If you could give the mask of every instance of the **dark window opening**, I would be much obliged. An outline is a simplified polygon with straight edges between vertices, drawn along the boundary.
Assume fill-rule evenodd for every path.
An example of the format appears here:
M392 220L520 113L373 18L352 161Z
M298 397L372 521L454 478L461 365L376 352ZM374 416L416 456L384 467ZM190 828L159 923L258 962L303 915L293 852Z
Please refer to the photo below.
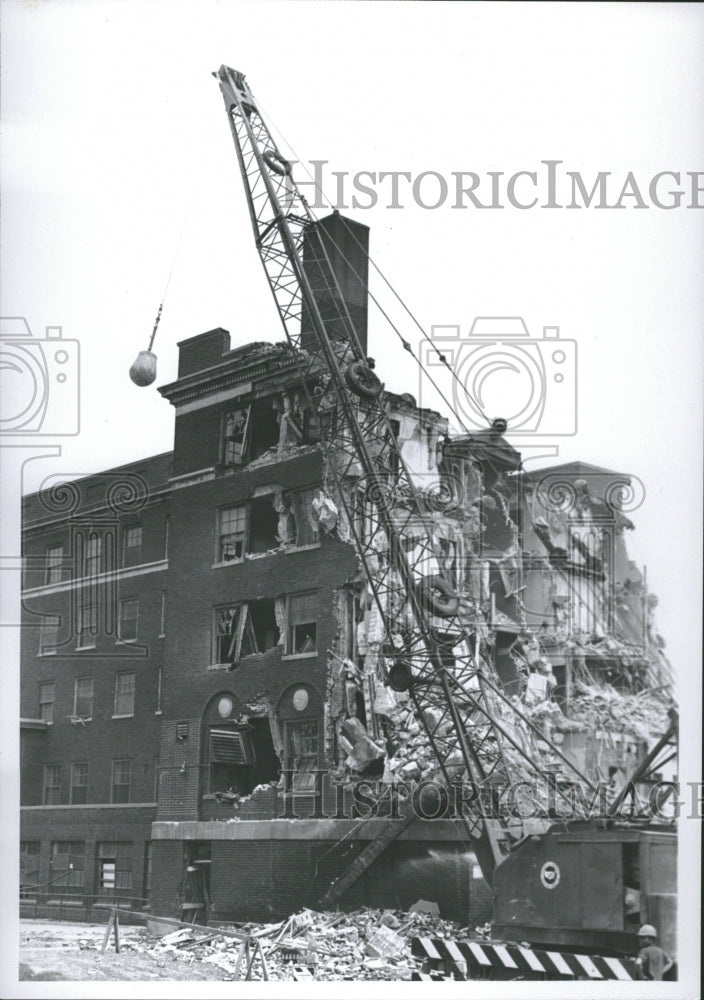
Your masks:
M57 764L44 765L43 794L43 805L56 805L61 803L61 765Z
M289 406L285 416L286 426L285 443L304 444L316 443L320 438L320 431L318 417L310 408L304 395L299 392L293 392L289 398Z
M246 725L223 724L211 726L208 732L208 757L210 765L210 791L216 793L224 792L244 796L249 794L257 785L278 780L280 769L280 761L274 749L268 718L249 719Z
M314 653L317 648L317 639L318 595L316 591L310 593L290 595L288 599L288 642L287 651L288 655L295 654Z
M275 601L267 599L216 610L214 662L235 664L245 657L265 652L276 647L279 641L280 634L275 615Z
M251 553L261 553L278 547L280 543L278 536L278 515L273 504L273 495L268 495L263 497L252 500L249 509L249 538L247 551Z
M98 895L102 898L107 898L118 901L121 897L127 902L132 888L132 842L105 842L97 844L97 881Z
M274 399L270 398L256 401L252 404L250 412L251 436L249 454L249 459L254 460L279 443L279 409L274 406Z
M511 650L516 641L516 635L512 633L496 631L495 658L495 667L504 690L509 696L516 696L521 693L522 679L517 666L511 655Z

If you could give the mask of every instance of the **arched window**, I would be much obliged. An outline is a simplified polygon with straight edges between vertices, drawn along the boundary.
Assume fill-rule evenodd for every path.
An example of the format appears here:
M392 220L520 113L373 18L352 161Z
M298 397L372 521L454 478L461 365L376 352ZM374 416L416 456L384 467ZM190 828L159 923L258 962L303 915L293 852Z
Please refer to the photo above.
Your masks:
M248 794L259 784L275 781L279 778L280 764L274 748L268 716L251 714L231 691L221 691L209 701L203 716L203 760L208 766L208 777L207 790L212 793L224 793L234 796L243 796Z

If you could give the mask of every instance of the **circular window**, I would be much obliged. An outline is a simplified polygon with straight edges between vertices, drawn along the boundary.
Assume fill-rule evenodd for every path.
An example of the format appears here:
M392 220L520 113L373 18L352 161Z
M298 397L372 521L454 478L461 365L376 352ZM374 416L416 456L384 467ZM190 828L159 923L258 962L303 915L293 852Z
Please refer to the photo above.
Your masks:
M308 706L309 698L308 691L304 688L299 688L294 692L292 700L293 706L297 711L303 711Z
M231 698L224 696L219 699L217 709L221 718L226 718L231 714L233 707L233 702Z

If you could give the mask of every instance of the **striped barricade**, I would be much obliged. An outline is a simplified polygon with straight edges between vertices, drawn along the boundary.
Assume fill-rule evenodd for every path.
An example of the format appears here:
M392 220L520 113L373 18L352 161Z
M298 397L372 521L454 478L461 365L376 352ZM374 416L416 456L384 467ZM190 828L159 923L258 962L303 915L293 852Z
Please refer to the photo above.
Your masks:
M633 960L529 948L522 945L471 941L459 941L439 938L415 937L412 941L413 955L423 959L426 973L441 971L455 979L554 980L583 980L596 981L609 980L632 981L634 977Z

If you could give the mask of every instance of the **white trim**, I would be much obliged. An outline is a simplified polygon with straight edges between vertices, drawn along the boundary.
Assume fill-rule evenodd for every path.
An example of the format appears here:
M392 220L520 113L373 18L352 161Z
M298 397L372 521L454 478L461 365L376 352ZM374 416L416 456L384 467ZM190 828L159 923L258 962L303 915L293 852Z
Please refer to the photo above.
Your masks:
M169 480L169 483L172 490L188 487L202 483L211 481L215 479L215 467L194 471Z
M82 587L88 582L91 586L104 583L109 580L130 578L168 569L168 558L151 563L143 564L137 567L121 568L114 571L82 577L66 581L60 584L45 585L21 591L24 596L40 596L68 591Z
M217 390L206 393L194 400L184 403L175 403L176 414L178 416L220 403L229 401L252 392L253 382L249 381L236 384L223 390Z
M123 714L114 714L110 717L113 719L117 719L134 718L134 711L133 713Z
M318 656L317 649L316 651L294 654L290 654L282 655L282 660L297 660L316 657Z

